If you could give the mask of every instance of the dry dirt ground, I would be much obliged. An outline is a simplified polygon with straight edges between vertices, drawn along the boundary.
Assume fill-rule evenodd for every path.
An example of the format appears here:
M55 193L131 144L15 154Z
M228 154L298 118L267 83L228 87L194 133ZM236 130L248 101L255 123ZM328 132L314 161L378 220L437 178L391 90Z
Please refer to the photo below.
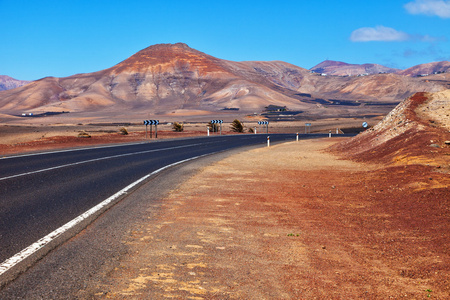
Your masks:
M398 299L447 299L450 294L450 219L450 177L439 168L419 164L387 166L354 162L338 158L327 149L336 139L324 139L288 143L246 151L229 157L205 168L178 188L166 199L159 215L136 228L124 242L132 248L114 270L105 269L101 282L91 281L85 290L79 292L79 298L124 299Z

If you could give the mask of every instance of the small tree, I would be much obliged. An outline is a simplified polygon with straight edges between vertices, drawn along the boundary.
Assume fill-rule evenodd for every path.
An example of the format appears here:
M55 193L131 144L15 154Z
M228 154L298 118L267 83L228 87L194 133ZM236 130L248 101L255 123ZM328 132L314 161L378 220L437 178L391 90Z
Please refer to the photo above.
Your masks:
M184 129L184 125L177 122L174 122L172 127L174 131L178 132L182 132Z
M244 132L244 124L238 120L236 118L231 124L231 129L232 131L241 133Z

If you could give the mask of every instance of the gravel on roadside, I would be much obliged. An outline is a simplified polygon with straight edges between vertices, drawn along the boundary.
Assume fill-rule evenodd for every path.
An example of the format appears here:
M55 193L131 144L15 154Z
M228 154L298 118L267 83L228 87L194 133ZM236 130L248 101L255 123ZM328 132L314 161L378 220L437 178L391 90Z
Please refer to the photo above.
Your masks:
M324 150L337 140L322 139L287 143L252 150L233 155L203 168L201 172L189 178L165 199L158 214L142 224L122 241L131 248L114 270L104 269L103 279L88 282L86 289L79 292L80 298L149 299L258 299L347 298L421 298L429 296L443 300L450 291L449 238L450 226L448 219L450 180L446 174L437 173L425 166L399 166L386 168L381 165L358 163L340 159Z

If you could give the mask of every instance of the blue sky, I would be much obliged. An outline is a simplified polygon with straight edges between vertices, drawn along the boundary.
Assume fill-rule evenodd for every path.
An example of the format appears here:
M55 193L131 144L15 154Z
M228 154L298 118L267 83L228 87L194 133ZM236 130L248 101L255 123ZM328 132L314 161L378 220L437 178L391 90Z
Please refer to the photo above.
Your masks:
M307 69L327 59L359 64L366 63L375 63L403 69L419 64L435 61L450 60L450 1L434 0L404 0L352 1L346 0L242 1L175 1L129 0L125 1L71 0L48 1L44 0L0 0L0 75L8 75L17 79L33 80L48 76L64 77L79 73L92 72L111 67L142 49L154 44L183 42L198 50L219 58L236 61L255 60L282 60Z

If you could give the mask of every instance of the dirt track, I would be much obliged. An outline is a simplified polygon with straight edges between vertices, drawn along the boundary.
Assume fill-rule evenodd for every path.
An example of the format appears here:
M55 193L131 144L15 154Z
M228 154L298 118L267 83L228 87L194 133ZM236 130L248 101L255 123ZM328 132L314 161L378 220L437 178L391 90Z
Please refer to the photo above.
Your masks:
M416 165L385 167L341 160L323 150L336 140L327 139L284 144L245 152L228 158L208 167L171 193L159 216L141 225L125 241L132 249L115 270L105 270L102 282L89 282L88 287L79 294L80 298L159 299L167 298L186 299L380 299L394 298L417 299L425 298L446 299L450 293L449 217L450 181L448 175L433 167Z

